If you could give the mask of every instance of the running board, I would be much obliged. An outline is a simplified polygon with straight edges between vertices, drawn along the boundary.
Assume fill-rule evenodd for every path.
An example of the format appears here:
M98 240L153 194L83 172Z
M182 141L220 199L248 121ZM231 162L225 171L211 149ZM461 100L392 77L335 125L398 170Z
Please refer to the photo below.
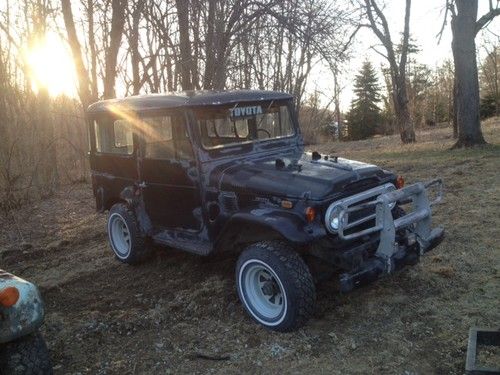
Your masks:
M156 243L174 248L199 255L207 255L211 253L213 248L211 244L208 240L201 239L200 232L195 232L191 233L183 231L169 230L163 230L152 236L153 241Z

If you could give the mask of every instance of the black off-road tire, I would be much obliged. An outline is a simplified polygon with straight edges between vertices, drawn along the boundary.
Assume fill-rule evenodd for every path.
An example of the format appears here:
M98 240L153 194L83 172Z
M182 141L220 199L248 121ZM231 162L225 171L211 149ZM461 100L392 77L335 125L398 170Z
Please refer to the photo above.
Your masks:
M269 329L283 332L292 331L304 325L313 314L316 296L313 278L305 262L294 249L283 241L263 241L248 246L239 257L236 268L236 284L239 297L245 309L254 320ZM269 318L259 313L258 304L252 304L251 289L259 289L245 284L252 284L249 280L249 272L254 272L255 267L266 267L275 280L275 284L280 288L282 300L285 305L276 318Z
M150 245L147 237L142 234L134 211L124 203L118 203L113 205L109 212L107 224L108 239L110 246L119 261L129 264L136 264L146 259L150 252ZM122 220L125 223L129 234L130 243L127 251L119 252L118 247L115 243L118 239L113 239L112 230L112 219Z
M14 341L0 345L0 374L5 375L51 375L53 372L48 350L44 340L40 333L36 332L28 335Z

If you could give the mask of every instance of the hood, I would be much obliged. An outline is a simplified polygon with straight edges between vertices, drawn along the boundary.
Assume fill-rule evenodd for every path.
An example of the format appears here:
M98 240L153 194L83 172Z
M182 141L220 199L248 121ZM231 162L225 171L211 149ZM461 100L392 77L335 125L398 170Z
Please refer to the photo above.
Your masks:
M268 157L256 160L247 159L236 161L218 172L214 171L213 178L215 178L221 190L232 191L241 194L249 194L261 196L275 196L295 199L306 198L313 200L319 200L353 194L381 184L393 179L393 175L373 165L342 158L321 158L314 161L311 153L306 153L298 155Z

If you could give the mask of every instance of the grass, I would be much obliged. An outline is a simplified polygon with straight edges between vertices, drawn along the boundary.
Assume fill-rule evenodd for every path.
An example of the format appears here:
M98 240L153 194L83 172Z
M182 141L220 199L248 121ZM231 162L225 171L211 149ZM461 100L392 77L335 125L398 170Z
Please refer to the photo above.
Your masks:
M127 267L114 259L108 247L105 229L105 215L96 214L90 186L81 184L59 191L51 198L13 212L11 218L0 221L0 257L4 268L35 282L43 292L47 313L43 329L57 373L197 373L420 374L462 374L464 370L468 331L471 326L498 327L500 323L500 121L486 122L483 129L489 145L467 150L449 150L453 143L450 129L440 128L418 132L418 144L402 146L397 136L376 138L366 141L322 144L315 147L318 151L373 163L405 176L408 183L442 176L445 184L445 201L433 211L433 223L445 227L446 237L442 244L424 257L419 264L346 295L336 293L334 280L319 284L317 288L317 306L313 318L304 328L289 334L272 333L258 326L245 315L234 288L234 257L201 258L168 249L159 249L151 261L136 267ZM193 354L201 350L217 354L230 354L230 360L216 361L193 359Z
M363 141L318 146L318 151L343 156L376 164L405 176L408 183L439 177L444 179L445 193L445 202L434 209L433 223L445 226L446 236L444 242L423 260L416 275L413 268L408 274L418 279L415 293L402 286L419 301L415 308L431 314L424 316L409 312L407 319L424 322L433 333L413 343L427 346L418 348L407 365L424 373L462 373L464 366L467 332L470 326L497 327L500 323L500 124L499 118L483 123L483 131L489 145L469 149L449 150L454 143L450 129L442 128L418 132L419 143L412 145L401 145L397 136L379 138ZM423 285L433 286L431 291L417 291ZM392 298L383 292L386 302L390 307ZM400 373L404 368L396 367L396 371ZM421 361L419 365L414 364L416 358ZM394 286L391 280L388 286Z

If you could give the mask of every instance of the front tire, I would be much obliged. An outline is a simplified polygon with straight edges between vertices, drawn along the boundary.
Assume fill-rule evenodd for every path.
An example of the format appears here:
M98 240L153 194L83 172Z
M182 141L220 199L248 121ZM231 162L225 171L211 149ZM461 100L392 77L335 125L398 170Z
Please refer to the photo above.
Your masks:
M243 251L238 260L236 268L236 283L239 297L249 315L257 322L269 329L282 332L295 330L305 324L314 311L315 297L315 288L312 276L307 266L298 253L284 242L280 241L263 241L249 246Z
M25 336L3 345L0 349L0 373L3 375L49 375L53 373L48 350L44 340L40 333L37 332L30 335Z
M110 246L117 258L124 263L133 264L140 262L148 255L148 248L145 236L142 235L134 212L124 203L118 203L113 205L109 212L107 224L108 235Z

